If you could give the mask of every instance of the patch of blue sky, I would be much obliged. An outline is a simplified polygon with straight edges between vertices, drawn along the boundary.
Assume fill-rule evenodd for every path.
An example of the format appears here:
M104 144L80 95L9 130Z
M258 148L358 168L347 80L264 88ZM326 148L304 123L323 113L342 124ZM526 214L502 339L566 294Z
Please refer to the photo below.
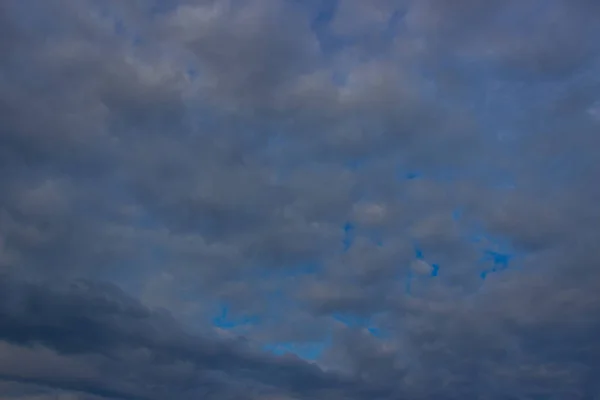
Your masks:
M421 173L417 171L409 171L403 175L403 178L407 180L413 180L417 179L422 178L422 173Z
M485 256L484 260L491 260L496 268L499 270L506 269L510 260L513 256L509 254L504 254L492 251L486 250L485 252Z
M255 325L261 322L258 316L245 315L233 318L229 317L230 309L228 305L222 305L220 314L216 316L212 319L212 324L217 327L229 330L237 328L244 327L250 325Z
M487 267L481 271L479 275L482 280L486 279L490 273L500 272L508 269L511 261L518 256L518 255L511 245L509 240L498 237L494 237L485 232L478 232L471 237L471 241L483 245L481 263L488 265L491 263L491 267Z
M486 250L485 255L481 260L483 262L492 262L492 267L484 270L479 274L482 280L486 279L490 273L494 273L503 271L508 269L510 260L515 256L511 254L507 254Z
M350 223L349 221L344 224L343 228L343 232L344 232L342 241L343 249L344 252L347 252L353 244L355 237L355 226L351 221Z
M464 213L464 209L461 207L456 207L452 212L452 218L453 220L458 222L459 221L462 219Z
M420 260L424 260L424 255L422 250L419 245L415 242L413 245L414 252L415 254L415 258Z
M375 327L370 327L366 329L368 330L368 332L375 337L381 338L385 336L383 331L379 328Z
M425 276L419 276L417 273L416 275L410 267L408 270L404 278L405 280L405 294L411 296L409 295L414 295L413 290L413 283L417 280L420 282L425 282L426 280L438 277L440 272L440 268L439 264L435 263L429 264L426 260L424 253L416 241L413 241L414 258L427 264L431 267L431 271Z
M338 321L349 327L365 327L369 325L369 318L349 314L339 313L332 313L332 317Z
M333 313L332 317L346 326L353 329L364 329L368 331L371 335L378 337L385 337L385 332L374 324L372 316L368 317L359 316L345 313Z

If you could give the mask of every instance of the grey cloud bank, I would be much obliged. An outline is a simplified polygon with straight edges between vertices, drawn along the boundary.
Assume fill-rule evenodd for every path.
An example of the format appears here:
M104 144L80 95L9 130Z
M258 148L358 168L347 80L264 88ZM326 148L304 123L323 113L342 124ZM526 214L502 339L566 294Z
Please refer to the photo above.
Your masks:
M600 396L599 194L598 78L600 9L593 1L337 1L118 1L6 0L0 6L0 397L10 399L434 399L594 399ZM297 354L277 355L265 350L280 345Z

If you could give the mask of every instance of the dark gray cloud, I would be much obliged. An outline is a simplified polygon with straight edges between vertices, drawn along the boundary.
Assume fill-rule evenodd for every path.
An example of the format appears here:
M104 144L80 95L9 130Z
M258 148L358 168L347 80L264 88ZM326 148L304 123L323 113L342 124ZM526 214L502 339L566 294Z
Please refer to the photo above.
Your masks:
M63 390L74 390L111 398L152 399L173 396L180 398L195 398L200 395L209 398L261 398L257 396L281 393L292 396L314 396L328 390L350 394L355 384L343 380L295 357L279 358L260 354L241 341L198 337L185 332L167 312L153 311L128 296L113 285L79 281L60 287L51 287L1 276L2 308L0 312L0 334L4 362L1 377L6 380L44 385Z
M330 8L325 2L227 1L27 1L6 0L0 6L0 376L0 395L9 399L198 398L299 399L434 398L592 399L598 397L600 277L598 273L598 134L600 94L598 83L598 6L590 1L343 1ZM299 355L273 356L264 347L284 346Z

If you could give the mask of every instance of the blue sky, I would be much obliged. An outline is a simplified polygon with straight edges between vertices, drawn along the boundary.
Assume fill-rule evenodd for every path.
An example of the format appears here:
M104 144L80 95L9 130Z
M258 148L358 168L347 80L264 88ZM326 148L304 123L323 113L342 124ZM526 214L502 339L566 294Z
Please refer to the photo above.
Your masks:
M134 2L83 0L5 0L0 9L0 361L0 397L10 399L243 399L254 400L447 398L594 399L600 396L599 376L600 288L598 241L600 90L600 6L589 0L336 0L143 0Z

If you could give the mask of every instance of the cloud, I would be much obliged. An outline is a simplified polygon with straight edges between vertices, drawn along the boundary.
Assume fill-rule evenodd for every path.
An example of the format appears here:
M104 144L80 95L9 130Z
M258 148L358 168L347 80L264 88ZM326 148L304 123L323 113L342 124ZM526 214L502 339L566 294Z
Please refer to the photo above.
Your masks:
M252 397L280 391L302 395L317 394L324 389L349 391L353 386L334 375L324 373L315 366L293 357L281 358L260 354L238 341L198 337L185 332L166 312L152 311L113 286L82 281L53 288L2 276L2 308L0 316L0 328L2 343L0 350L3 354L2 379L43 385L63 390L76 390L107 397L154 399L176 394L181 398L193 398L200 395L218 398L232 395Z
M598 276L598 113L597 5L590 1L345 1L336 3L250 0L119 2L49 0L43 3L9 0L0 5L0 278L0 393L4 398L143 399L182 398L247 399L546 398L588 399L598 395ZM301 359L307 347L320 349L315 364ZM277 356L264 350L283 347L296 354ZM225 309L228 323L213 325Z

